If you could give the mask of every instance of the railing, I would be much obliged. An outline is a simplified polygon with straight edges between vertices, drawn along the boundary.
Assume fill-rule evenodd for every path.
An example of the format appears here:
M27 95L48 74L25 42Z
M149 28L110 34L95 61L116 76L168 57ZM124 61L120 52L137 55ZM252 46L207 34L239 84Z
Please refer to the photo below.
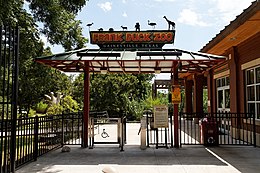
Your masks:
M58 115L44 116L40 117L36 116L36 117L17 119L16 138L16 168L28 162L35 161L40 156L50 151L61 147L66 144L69 145L82 145L82 128L83 130L82 112L77 113L71 113ZM9 133L7 130L8 135L7 136L11 137Z
M180 112L180 141L181 145L200 145L204 143L203 138L201 122L204 118L210 118L210 121L213 121L216 127L217 131L216 133L217 137L217 141L219 145L252 145L256 146L256 129L255 118L253 114L245 113L232 113L228 112L204 113L184 113Z
M1 156L0 163L0 173L14 172L15 168L15 159L16 137L16 131L15 133L16 128L17 108L18 86L18 70L19 66L18 62L19 56L19 31L18 27L14 28L7 26L0 26L0 152Z
M155 145L156 149L162 147L168 148L169 147L173 147L173 123L172 117L169 113L169 127L167 128L154 128L153 126L154 122L153 117L153 113L149 111L146 111L146 124L147 122L146 131L146 139L147 147L150 147L150 145Z

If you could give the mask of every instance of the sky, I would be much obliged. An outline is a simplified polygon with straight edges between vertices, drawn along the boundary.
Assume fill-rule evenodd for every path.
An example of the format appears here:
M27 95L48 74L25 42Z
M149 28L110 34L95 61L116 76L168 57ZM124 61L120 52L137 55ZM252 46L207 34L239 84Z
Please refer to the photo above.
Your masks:
M167 16L168 19L176 23L176 33L174 45L167 45L167 47L171 47L193 51L198 51L214 37L238 15L242 13L254 0L177 0L89 0L84 8L80 12L76 18L82 21L83 35L87 38L89 38L89 29L86 25L93 22L94 23L90 28L91 32L101 28L107 30L110 28L114 28L114 30L122 30L121 26L127 26L128 31L135 30L134 26L136 22L139 22L141 26L141 30L146 30L153 29L148 24L148 20L157 24L155 28L159 30L164 29L168 29L168 25L163 17L163 16ZM59 45L52 46L47 44L45 45L51 47L53 53L57 53L65 51ZM47 39L42 36L42 40L46 43ZM96 47L87 43L87 47Z
M127 26L128 31L135 30L135 23L139 21L141 30L151 30L152 28L148 24L148 20L157 24L155 28L157 30L168 30L168 25L163 16L167 16L168 19L176 23L176 32L174 45L168 45L163 48L176 48L193 51L199 51L204 46L240 14L242 13L244 9L248 8L254 0L89 0L86 5L77 16L77 19L82 20L83 34L86 38L89 38L89 29L95 31L102 27L106 32L110 27L120 31L122 30L121 26ZM64 51L61 46L55 45L53 46L48 44L46 38L42 36L42 40L47 44L45 45L51 47L53 53L59 53ZM97 48L96 46L88 43L86 47L93 48ZM90 28L86 27L87 23L94 23Z

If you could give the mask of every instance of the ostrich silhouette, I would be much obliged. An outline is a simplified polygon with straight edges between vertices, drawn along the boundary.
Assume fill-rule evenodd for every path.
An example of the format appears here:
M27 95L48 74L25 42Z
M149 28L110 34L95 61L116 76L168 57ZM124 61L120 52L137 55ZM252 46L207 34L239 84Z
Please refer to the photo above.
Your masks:
M153 28L154 29L156 25L156 23L152 22L151 23L148 19L148 25L152 26Z
M171 25L173 30L175 29L175 22L168 20L166 16L162 17L165 18L166 22L167 20L168 26L168 30L170 30Z

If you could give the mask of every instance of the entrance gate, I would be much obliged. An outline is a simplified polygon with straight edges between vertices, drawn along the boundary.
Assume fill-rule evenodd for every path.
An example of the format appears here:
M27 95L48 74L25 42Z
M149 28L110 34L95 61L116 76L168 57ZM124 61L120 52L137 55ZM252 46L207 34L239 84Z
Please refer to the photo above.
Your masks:
M89 125L89 148L93 148L95 144L118 144L122 152L124 150L123 148L126 141L126 135L125 137L126 131L126 117L118 118L109 118L107 114L107 113L102 112L104 113L96 113L97 116L91 117L90 116Z

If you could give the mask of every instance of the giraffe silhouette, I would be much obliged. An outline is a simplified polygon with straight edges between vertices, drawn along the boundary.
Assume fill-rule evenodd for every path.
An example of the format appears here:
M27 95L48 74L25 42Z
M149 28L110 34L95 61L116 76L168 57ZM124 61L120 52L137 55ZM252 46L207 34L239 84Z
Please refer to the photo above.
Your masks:
M165 18L166 22L167 20L168 26L168 30L170 30L171 25L173 30L175 29L175 22L168 20L166 16L162 17Z

